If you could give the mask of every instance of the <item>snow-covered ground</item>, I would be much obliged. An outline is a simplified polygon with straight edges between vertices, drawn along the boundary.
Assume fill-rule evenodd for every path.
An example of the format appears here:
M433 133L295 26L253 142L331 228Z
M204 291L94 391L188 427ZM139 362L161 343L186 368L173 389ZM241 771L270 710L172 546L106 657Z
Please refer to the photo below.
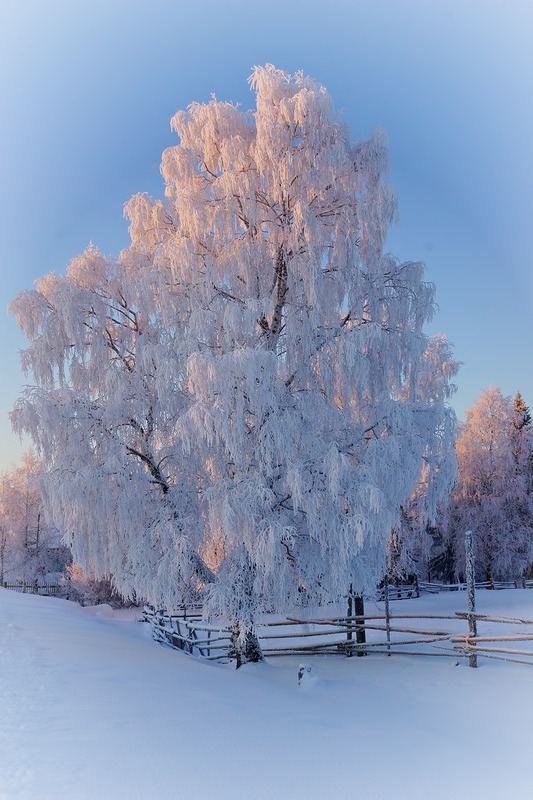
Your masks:
M532 701L533 667L483 659L476 671L453 658L372 655L366 658L308 658L315 679L306 687L297 683L298 658L289 657L235 671L232 667L207 664L153 643L146 625L137 623L138 612L113 612L106 606L84 609L66 601L23 595L0 588L0 797L4 800L173 800L182 798L204 800L347 798L401 800L533 798L533 775L530 764L533 747ZM478 592L478 611L533 618L533 591ZM392 610L431 613L464 610L465 595L456 593L395 602Z

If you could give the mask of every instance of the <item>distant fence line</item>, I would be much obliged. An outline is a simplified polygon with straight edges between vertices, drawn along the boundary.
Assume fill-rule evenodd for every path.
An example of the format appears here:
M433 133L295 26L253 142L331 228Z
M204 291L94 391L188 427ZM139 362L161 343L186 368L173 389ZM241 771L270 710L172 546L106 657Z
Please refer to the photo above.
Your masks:
M402 599L406 599L414 597L419 597L420 592L435 593L446 591L466 591L468 585L464 582L450 583L420 581L417 580L410 583L388 583L388 592L389 600ZM533 580L519 578L515 580L501 581L496 580L486 581L475 581L475 589L501 590L506 589L533 588ZM380 587L377 592L376 599L381 600L385 600L385 587Z
M447 584L436 582L417 581L410 583L388 583L388 600L419 598L420 592L435 593L443 591L466 591L466 583ZM12 580L0 584L4 588L24 593L52 596L59 594L62 588L61 584L30 582L19 580ZM475 583L475 589L488 589L497 590L519 588L533 589L533 580L516 579L508 581L479 581ZM201 606L185 609L183 617L187 618L187 610L190 617L201 615ZM385 600L385 588L381 587L377 591L376 600Z
M377 590L376 595L376 599L380 601L384 600L387 592L389 600L400 599L418 598L420 594L421 584L417 581L409 583L387 583L386 586L380 586Z
M475 581L475 589L501 590L506 589L533 588L533 580L519 578L515 580L503 581L489 580L491 581ZM447 584L436 582L428 582L420 581L418 585L421 591L432 593L437 593L443 591L466 591L467 587L467 583L459 583ZM390 599L394 599L392 593Z
M60 593L62 587L58 584L33 582L17 581L11 581L1 584L4 588L22 593L34 594L44 596L54 596Z

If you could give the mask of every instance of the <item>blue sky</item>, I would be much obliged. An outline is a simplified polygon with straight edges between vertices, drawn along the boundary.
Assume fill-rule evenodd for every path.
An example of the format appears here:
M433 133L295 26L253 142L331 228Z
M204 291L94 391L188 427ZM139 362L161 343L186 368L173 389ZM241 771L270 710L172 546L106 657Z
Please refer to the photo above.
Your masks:
M462 364L455 403L459 417L487 385L500 386L505 395L520 390L528 403L533 406L533 282L530 235L533 210L533 114L531 98L533 71L533 6L526 0L330 0L295 0L253 4L252 0L94 0L86 4L55 0L6 0L0 11L0 337L0 471L19 458L22 448L10 431L8 415L26 380L18 367L18 350L25 345L5 307L21 290L31 289L36 278L50 271L63 273L69 261L92 241L107 253L117 253L127 242L127 226L122 216L122 205L138 190L163 195L159 166L162 149L176 141L169 127L170 116L193 101L207 101L212 93L248 108L254 103L246 81L253 65L270 62L287 71L303 70L325 85L356 139L379 127L387 131L391 156L391 180L399 199L400 221L389 237L388 249L401 258L426 261L428 279L436 283L440 311L429 332L445 332Z

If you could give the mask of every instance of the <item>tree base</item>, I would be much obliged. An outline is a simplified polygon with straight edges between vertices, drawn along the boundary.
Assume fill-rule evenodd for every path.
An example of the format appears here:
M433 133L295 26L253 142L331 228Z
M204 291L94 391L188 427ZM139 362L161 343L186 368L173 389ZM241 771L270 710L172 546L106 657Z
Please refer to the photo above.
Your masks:
M263 662L264 658L259 641L253 630L250 629L243 632L239 628L235 628L231 635L232 649L230 653L230 657L235 659L237 669L246 663L254 663Z

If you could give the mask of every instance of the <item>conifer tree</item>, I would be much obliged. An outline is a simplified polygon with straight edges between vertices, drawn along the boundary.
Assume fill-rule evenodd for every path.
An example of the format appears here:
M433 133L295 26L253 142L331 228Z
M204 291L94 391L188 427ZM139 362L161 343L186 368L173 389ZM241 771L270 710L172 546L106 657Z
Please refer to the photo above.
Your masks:
M532 421L530 410L521 396L520 392L517 392L513 401L514 413L513 425L517 430L521 430L526 427L530 426Z

